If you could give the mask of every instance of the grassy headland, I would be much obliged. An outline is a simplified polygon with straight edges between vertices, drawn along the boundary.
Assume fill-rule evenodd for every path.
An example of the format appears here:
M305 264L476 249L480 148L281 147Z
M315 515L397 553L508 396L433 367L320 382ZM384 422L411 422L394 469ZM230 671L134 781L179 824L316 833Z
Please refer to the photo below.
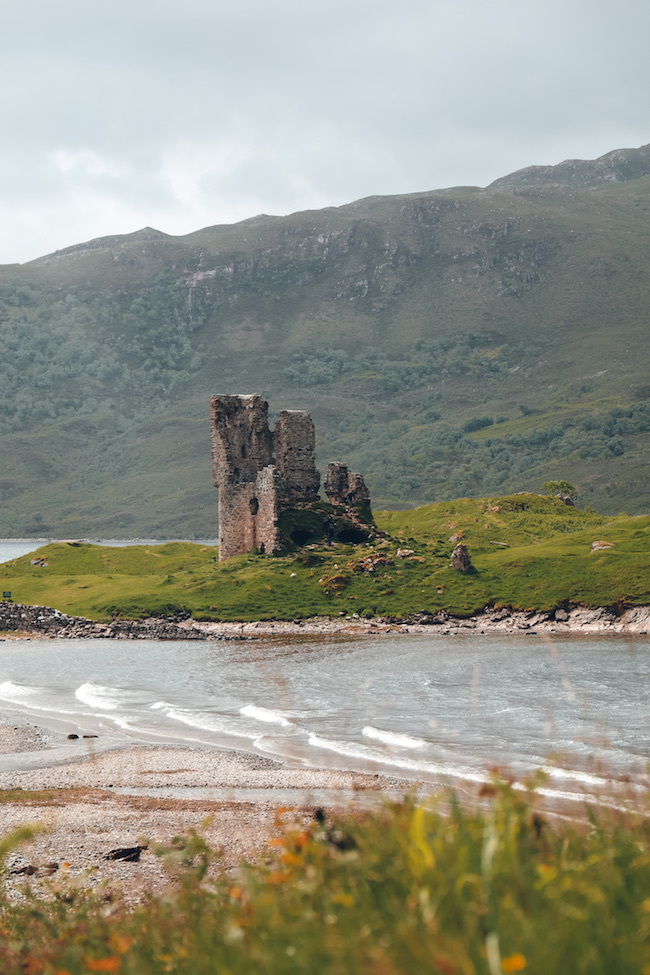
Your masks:
M0 583L15 602L51 606L70 614L103 621L115 615L132 618L183 612L203 620L244 621L348 615L405 617L423 611L468 616L492 605L524 610L549 610L572 602L591 607L648 605L650 601L650 516L606 516L568 506L553 498L529 493L484 499L461 499L407 511L377 513L375 519L387 538L370 544L310 545L278 558L250 553L219 564L216 547L184 542L118 548L75 542L55 542L0 567ZM450 569L450 556L457 540L468 546L473 567L467 574Z

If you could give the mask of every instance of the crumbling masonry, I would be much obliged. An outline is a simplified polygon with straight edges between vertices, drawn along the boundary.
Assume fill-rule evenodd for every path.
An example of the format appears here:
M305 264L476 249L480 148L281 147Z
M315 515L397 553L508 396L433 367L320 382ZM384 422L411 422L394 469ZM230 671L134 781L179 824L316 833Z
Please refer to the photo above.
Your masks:
M282 531L281 514L292 509L306 511L319 502L320 475L315 466L315 430L311 417L303 411L281 411L272 433L268 424L268 404L260 395L214 395L211 400L212 471L214 485L219 489L219 556L222 560L254 550L269 554L278 554L294 540ZM345 464L329 464L324 486L328 504L333 506L333 512L358 522L357 511L370 509L370 497L362 475L349 472ZM334 523L332 516L320 513L321 523L325 534L332 534Z

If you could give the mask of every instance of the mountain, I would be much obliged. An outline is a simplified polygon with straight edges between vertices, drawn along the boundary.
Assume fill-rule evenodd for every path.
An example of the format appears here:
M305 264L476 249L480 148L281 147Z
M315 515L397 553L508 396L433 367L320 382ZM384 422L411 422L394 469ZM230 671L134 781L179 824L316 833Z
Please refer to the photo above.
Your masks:
M151 228L76 245L23 265L0 265L0 333L4 357L0 393L0 535L201 537L216 535L216 493L210 482L208 399L211 393L260 392L272 409L306 409L316 421L319 467L338 459L366 475L376 507L400 508L456 497L539 489L546 479L567 479L579 487L579 501L605 513L648 510L650 402L648 363L650 146L611 152L599 159L529 167L482 188L466 187L360 200L344 206L278 217L264 215L178 237Z

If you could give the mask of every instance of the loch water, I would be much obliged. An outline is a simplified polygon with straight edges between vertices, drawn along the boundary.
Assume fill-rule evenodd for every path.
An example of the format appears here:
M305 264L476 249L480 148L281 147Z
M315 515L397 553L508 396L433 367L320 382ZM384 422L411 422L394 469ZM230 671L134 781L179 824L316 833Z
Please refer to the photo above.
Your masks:
M244 750L297 766L346 769L397 776L417 781L487 781L496 766L520 779L541 767L548 771L547 789L559 795L604 789L624 778L632 791L646 788L650 743L650 639L644 636L553 637L547 634L495 635L423 635L279 637L249 641L0 640L0 713L4 720L21 719L65 733L97 735L96 748L117 748L136 743L172 743ZM0 771L49 763L69 756L65 749L59 754L40 752L0 756Z

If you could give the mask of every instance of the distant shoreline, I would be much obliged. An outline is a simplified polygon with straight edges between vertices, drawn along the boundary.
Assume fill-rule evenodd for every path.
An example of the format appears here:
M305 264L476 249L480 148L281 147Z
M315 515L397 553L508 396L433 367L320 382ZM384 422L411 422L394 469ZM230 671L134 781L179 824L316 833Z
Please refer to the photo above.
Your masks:
M107 623L100 623L81 617L70 616L48 607L1 602L0 609L0 639L15 638L215 640L248 640L265 637L337 634L355 636L373 636L400 633L452 635L460 633L501 634L536 632L558 635L607 634L646 635L650 633L650 606L632 607L618 613L610 608L590 608L569 603L566 609L547 611L521 611L504 608L487 608L481 613L465 618L452 616L443 611L435 613L422 612L403 618L392 617L364 618L355 615L303 619L242 622L219 622L155 617L142 620L115 619Z

